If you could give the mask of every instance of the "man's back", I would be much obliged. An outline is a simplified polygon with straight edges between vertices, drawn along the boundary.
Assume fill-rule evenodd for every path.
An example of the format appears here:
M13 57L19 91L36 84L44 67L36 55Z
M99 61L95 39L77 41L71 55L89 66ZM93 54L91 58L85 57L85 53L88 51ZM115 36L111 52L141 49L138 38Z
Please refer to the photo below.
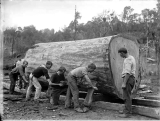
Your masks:
M39 67L35 69L32 73L36 78L38 78L42 76L45 76L47 80L48 78L49 80L48 70L44 67Z
M51 82L54 83L60 83L60 81L65 81L65 79L64 74L59 74L59 75L56 73L54 73L51 77Z
M81 78L85 76L86 74L87 76L87 71L86 67L79 67L71 71L71 73L74 77L79 78Z
M25 71L25 66L24 68L21 64L20 66L16 67L13 69L12 69L11 73L19 75L22 75L20 76L24 75Z

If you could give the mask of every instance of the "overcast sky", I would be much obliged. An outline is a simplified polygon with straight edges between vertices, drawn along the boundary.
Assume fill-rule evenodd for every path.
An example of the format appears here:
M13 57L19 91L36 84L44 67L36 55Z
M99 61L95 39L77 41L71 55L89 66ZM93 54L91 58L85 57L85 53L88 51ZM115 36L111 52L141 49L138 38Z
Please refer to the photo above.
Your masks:
M57 31L65 26L67 27L72 20L74 20L75 6L76 4L76 8L82 17L79 21L79 23L85 23L88 21L92 20L92 17L96 16L101 13L105 10L112 10L116 12L117 14L121 14L122 13L125 6L131 6L134 10L134 12L139 13L144 9L146 8L151 9L156 8L157 0L2 0L2 5L3 9L2 14L3 12L3 21L4 29L7 27L16 27L21 26L22 28L25 26L33 25L35 26L37 30L46 29L44 28L54 29Z

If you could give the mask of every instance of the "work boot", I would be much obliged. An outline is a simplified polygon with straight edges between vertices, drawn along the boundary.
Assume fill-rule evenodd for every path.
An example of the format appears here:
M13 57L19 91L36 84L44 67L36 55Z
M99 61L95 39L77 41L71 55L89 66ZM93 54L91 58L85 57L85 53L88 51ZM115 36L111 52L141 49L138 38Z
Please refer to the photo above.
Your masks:
M74 107L73 105L65 105L65 109L71 108L75 108Z
M122 113L124 114L120 114L119 117L124 118L130 118L131 115L128 113Z
M78 108L73 109L77 112L82 113L84 112L83 109L82 110L79 106Z
M117 111L120 113L118 114L125 114L123 113L132 114L132 111L130 111L130 112L125 110L125 109Z
M82 107L85 107L89 109L90 111L92 109L91 105L88 105L82 104Z
M120 113L118 114L123 114L125 112L122 110L117 111Z
M70 108L74 108L74 106L73 102L67 103L65 101L65 109Z
M88 112L89 110L89 108L85 107L81 108L83 109L83 112Z

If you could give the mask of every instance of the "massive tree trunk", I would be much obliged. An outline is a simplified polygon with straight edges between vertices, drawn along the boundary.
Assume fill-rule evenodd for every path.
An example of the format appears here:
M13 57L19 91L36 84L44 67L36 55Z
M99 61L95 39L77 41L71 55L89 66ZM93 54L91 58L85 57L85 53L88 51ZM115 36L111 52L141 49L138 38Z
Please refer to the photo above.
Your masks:
M135 57L137 66L136 75L137 80L136 85L137 85L135 90L137 90L137 88L140 82L139 75L139 47L135 38L125 35L120 35L116 36L111 36L102 38L98 38L86 40L69 41L63 42L58 42L42 43L36 44L33 48L28 50L26 54L25 58L29 63L28 70L31 69L31 71L35 68L42 64L45 64L47 60L49 60L53 62L53 66L49 72L50 72L50 74L54 73L60 66L65 66L68 71L68 72L73 69L80 66L86 66L90 63L92 62L96 64L97 68L94 73L90 74L89 77L94 81L92 82L97 82L98 91L104 94L109 94L117 96L121 98L122 98L122 91L121 87L122 81L121 76L123 61L124 59L120 57L118 53L118 49L122 47L126 47L129 52L129 54L133 55Z

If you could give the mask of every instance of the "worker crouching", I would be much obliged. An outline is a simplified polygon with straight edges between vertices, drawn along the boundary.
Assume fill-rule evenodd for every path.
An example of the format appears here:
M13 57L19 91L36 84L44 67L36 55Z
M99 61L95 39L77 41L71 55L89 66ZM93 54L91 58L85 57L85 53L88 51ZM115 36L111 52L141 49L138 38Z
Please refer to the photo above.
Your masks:
M66 82L64 74L66 71L65 67L60 67L57 72L52 75L51 78L51 84L50 84L48 89L47 92L48 97L49 95L50 103L53 105L59 105L59 102L60 94L67 91L67 86L68 88L67 84L67 80Z
M78 80L82 81L83 78L85 78L85 79L89 84L93 90L98 90L98 88L94 86L88 76L88 72L89 73L93 72L96 68L96 65L92 63L87 66L89 67L79 67L69 72L68 76L67 74L68 87L67 91L65 104L65 108L70 108L71 106L71 94L69 93L72 93L74 106L74 110L78 112L82 112L80 113L86 112L87 108L86 110L86 107L81 108L79 102L79 95L78 82L79 84ZM91 92L93 92L92 90Z

